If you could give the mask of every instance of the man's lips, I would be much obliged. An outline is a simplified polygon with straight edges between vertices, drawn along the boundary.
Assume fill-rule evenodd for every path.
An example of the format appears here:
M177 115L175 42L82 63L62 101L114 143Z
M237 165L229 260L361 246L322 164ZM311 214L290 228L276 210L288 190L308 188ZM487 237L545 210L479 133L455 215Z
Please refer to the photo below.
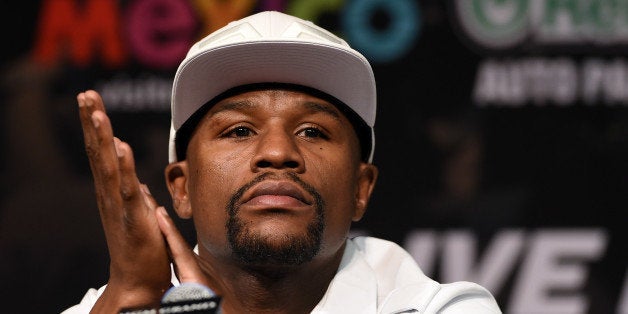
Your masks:
M310 205L314 202L306 196L307 196L298 185L290 181L284 181L266 180L254 186L245 193L241 200L241 204L244 205L268 208L273 208L275 209L300 207Z

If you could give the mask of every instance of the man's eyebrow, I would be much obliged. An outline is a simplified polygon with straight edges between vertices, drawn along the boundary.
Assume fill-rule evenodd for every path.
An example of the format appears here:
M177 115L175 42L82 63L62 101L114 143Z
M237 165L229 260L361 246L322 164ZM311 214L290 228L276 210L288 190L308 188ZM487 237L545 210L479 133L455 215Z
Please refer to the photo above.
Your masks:
M339 113L335 110L329 107L319 103L309 101L304 103L305 106L310 110L316 112L323 112L328 114L332 116L336 119L340 119L340 117Z
M238 110L247 109L253 107L254 105L253 103L247 100L241 100L239 101L232 101L221 104L217 106L216 107L210 115L211 116L212 116L224 111Z

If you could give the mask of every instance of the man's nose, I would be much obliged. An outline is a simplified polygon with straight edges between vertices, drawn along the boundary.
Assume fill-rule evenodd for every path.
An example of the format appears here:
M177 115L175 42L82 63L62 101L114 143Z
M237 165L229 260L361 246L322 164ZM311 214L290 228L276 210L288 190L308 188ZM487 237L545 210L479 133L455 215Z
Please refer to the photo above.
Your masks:
M268 168L283 169L289 169L301 173L304 169L304 160L300 150L297 144L298 140L296 136L288 131L278 127L275 127L259 135L259 139L256 147L256 151L251 163L252 171L260 171Z

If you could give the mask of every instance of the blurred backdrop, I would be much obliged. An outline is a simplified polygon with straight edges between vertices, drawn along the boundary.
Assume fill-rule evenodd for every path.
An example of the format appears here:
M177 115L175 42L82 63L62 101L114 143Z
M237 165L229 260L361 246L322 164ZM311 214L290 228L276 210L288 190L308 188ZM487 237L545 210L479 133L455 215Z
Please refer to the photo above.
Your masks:
M162 177L167 160L170 88L175 69L192 43L228 22L261 10L278 10L314 21L340 35L372 62L378 84L375 163L380 169L380 177L366 217L354 226L353 234L368 234L393 240L411 252L428 275L440 281L471 280L488 287L506 313L628 313L627 241L628 175L628 0L233 0L46 0L2 2L2 40L0 78L0 174L0 296L4 311L24 313L56 313L80 301L87 289L107 283L108 256L96 205L89 167L85 157L75 95L88 88L102 92L117 135L134 147L140 179L148 184L159 202L172 209ZM177 222L188 240L193 243L193 228L189 221Z

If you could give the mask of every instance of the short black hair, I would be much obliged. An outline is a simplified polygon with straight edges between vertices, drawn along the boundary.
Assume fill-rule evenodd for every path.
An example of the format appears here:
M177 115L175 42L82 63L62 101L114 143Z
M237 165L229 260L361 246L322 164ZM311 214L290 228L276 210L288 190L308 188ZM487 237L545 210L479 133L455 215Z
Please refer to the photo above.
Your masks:
M372 147L372 133L371 129L361 117L354 111L341 101L334 97L317 89L296 84L282 83L256 83L238 86L227 90L207 102L191 115L176 132L175 137L175 144L177 160L182 160L186 159L186 154L189 141L197 125L209 110L218 102L232 96L245 92L259 90L276 88L304 92L311 95L325 100L336 106L351 123L358 137L360 145L361 160L368 163Z

